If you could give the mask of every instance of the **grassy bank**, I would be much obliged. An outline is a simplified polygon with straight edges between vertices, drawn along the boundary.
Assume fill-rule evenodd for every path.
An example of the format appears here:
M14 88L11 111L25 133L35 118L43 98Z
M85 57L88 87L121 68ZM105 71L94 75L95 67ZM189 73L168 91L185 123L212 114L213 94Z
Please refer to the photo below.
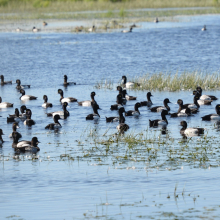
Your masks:
M205 73L194 71L196 72L186 72L181 74L175 73L177 74L161 73L147 74L140 77L138 77L132 80L131 81L139 83L142 86L138 86L134 87L134 90L145 90L150 91L154 90L163 91L171 91L190 90L194 90L197 86L201 86L204 90L219 90L220 88L220 73ZM112 89L113 87L113 83L109 81L100 81L94 86L98 89Z

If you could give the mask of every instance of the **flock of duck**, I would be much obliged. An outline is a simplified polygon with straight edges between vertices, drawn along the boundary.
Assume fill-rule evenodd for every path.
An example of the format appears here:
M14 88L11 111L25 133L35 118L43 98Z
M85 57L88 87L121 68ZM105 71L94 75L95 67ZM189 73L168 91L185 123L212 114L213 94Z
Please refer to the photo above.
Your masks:
M136 97L127 95L127 90L136 87L141 86L139 83L127 82L127 77L122 75L122 81L120 86L117 86L118 94L116 98L116 104L111 105L110 108L113 111L118 111L118 116L114 117L106 117L106 122L119 122L116 128L121 135L129 129L129 125L125 123L125 116L139 116L140 114L139 107L147 106L151 112L161 112L161 119L149 120L149 127L155 127L162 126L163 129L168 125L168 121L166 117L169 114L171 118L182 117L191 117L199 111L200 105L210 105L214 101L218 99L214 96L210 95L202 95L202 87L197 87L195 91L193 91L194 99L193 103L184 104L182 99L176 100L179 107L178 111L175 113L170 113L170 108L168 104L172 102L167 98L163 100L163 106L152 106L153 104L151 100L152 95L150 91L147 94L147 101L137 102L134 106L134 110L130 110L126 111L125 108L126 102L130 100L136 100ZM37 146L39 142L37 137L33 137L31 141L18 141L22 136L17 130L19 122L23 122L25 125L30 126L35 125L35 121L31 117L33 112L24 105L20 106L20 113L18 108L15 108L15 113L7 117L7 123L12 123L12 133L8 136L14 140L12 146L17 153L28 151L35 153L41 149ZM96 92L91 92L91 100L77 102L77 99L72 97L64 97L63 90L58 88L58 94L60 94L60 101L62 105L62 110L48 113L46 113L48 117L53 117L54 123L49 124L44 128L52 130L57 129L62 127L59 121L61 119L65 119L70 116L67 108L70 102L76 102L81 106L91 106L93 110L93 113L86 116L85 120L97 120L101 117L98 112L99 106L95 99ZM180 133L184 135L198 135L204 133L204 128L187 128L187 121L181 121L180 125L182 126ZM21 94L20 100L36 100L37 97L25 94L25 89L30 87L30 85L21 85L21 81L17 78L16 82L17 84L16 88ZM220 124L220 103L215 106L216 114L203 115L202 120L208 121L213 120L218 120L216 124ZM53 104L48 102L48 98L45 94L43 97L44 102L42 105L43 108L49 108L53 106ZM0 108L9 108L13 107L13 104L8 102L2 102L2 97L0 97ZM75 82L68 82L66 74L64 76L64 86L75 85ZM1 85L12 84L12 81L4 81L4 76L1 74ZM0 146L4 142L2 137L3 133L3 129L0 129Z

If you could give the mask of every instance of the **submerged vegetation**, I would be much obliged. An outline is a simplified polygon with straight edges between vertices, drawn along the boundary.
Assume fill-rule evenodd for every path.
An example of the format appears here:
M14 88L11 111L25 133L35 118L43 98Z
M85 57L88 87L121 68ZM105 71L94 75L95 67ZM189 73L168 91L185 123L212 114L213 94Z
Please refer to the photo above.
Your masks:
M219 90L220 88L220 73L211 73L213 74L194 71L196 72L185 72L180 74L178 73L174 74L168 73L162 73L146 74L142 76L134 78L132 81L140 84L142 86L136 86L132 89L137 90L151 90L166 91L170 91L191 90L195 89L198 85L206 90ZM96 88L99 89L98 88L102 89L103 88L107 89L111 88L112 90L112 82L108 84L108 81L101 81L96 84Z

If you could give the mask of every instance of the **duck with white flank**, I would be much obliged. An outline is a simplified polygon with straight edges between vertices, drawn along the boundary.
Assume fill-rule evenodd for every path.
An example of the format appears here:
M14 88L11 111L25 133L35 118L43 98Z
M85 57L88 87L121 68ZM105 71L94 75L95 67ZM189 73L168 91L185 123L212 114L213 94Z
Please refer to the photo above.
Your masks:
M66 76L68 75L64 75L64 86L72 85L76 85L76 83L74 82L67 82L68 77Z
M204 27L200 30L204 31L208 30L206 29L206 25L204 25Z
M59 111L48 113L46 113L48 117L53 116L54 118L55 115L59 115L61 117L65 119L70 115L68 110L66 109L68 105L67 101L66 103L65 101L62 105L63 111Z
M91 106L92 102L97 104L94 98L94 96L97 94L95 92L91 92L90 96L91 98L91 102L90 100L86 101L84 101L78 102L78 105L83 106Z
M220 120L220 104L218 104L217 106L216 104L215 111L216 109L216 114L211 114L203 116L202 119L204 121L219 120Z
M168 122L166 118L166 115L168 115L168 111L166 110L162 110L161 115L162 120L160 119L153 120L149 120L149 126L152 127L156 127L160 126L165 127L168 125Z
M124 108L123 103L123 99L122 94L118 94L117 97L117 101L116 99L117 104L111 105L110 110L119 110L120 108Z
M98 109L102 110L98 107L100 106L95 103L92 103L93 112L95 113L87 115L86 120L97 120L101 117L100 116L98 112Z
M217 100L219 99L215 96L211 95L202 95L202 88L201 87L197 87L196 89L200 95L200 100Z
M13 131L12 132L9 136L9 138L13 138L12 137L13 132L18 134L18 136L19 140L22 136L18 131L17 133L17 128L19 128L18 124L16 121L14 124L13 122L12 129Z
M1 128L0 130L0 147L2 145L4 141L3 140L2 135L4 135L3 131L2 130Z
M16 152L27 152L36 153L41 150L40 149L38 146L38 143L41 143L39 142L37 137L33 137L31 141L27 141L23 140L19 142L18 143L19 136L18 138L18 134L13 132L12 136L13 138L13 142L12 147L15 148Z
M119 134L123 134L125 132L129 129L129 127L126 123L125 125L125 117L123 115L124 111L125 112L124 108L123 108L119 110L119 125L116 127L119 132Z
M165 98L163 102L164 106L158 106L150 108L151 112L162 112L162 110L165 110L170 111L170 106L169 108L168 103L171 103L167 97L166 100Z
M58 120L62 118L59 117L61 116L57 114L56 115L55 114L53 118L54 122L55 123L51 123L49 124L44 128L47 129L52 130L57 129L62 127Z
M121 86L117 86L117 90L120 92L118 93L122 95L122 103L125 105L127 103L127 99L125 98L127 91L126 93L126 89L122 89L122 87Z
M126 112L125 111L125 116L139 116L140 115L139 108L140 106L141 108L141 104L139 102L134 105L134 110L130 110Z
M124 33L128 33L132 32L132 28L133 29L131 26L129 30L123 30L120 32Z
M125 113L125 109L124 108L120 108L118 111L120 112L118 112L119 114L119 118L118 116L114 117L106 117L106 121L107 123L110 122L115 122L119 121L120 114L121 116L124 111Z
M184 117L193 116L191 110L188 108L184 109L184 112L181 112L182 108L180 106L179 109L177 113L171 113L170 116L174 118L175 117Z
M148 92L146 96L147 96L147 101L140 102L142 107L143 106L151 107L153 104L150 97L154 95L151 94L151 92Z
M59 93L61 97L60 100L61 103L68 102L77 102L77 99L72 97L70 97L64 98L63 95L63 90L62 89L58 89L58 93Z
M48 103L48 101L47 103L48 99L47 95L44 95L43 97L44 103L42 105L43 108L53 107L52 103Z
M30 88L30 85L21 85L21 83L20 79L17 79L16 82L17 84L16 89L20 90L21 89L25 89Z
M2 75L0 76L1 78L1 85L12 84L12 81L4 81L4 76Z
M191 136L197 136L201 134L204 134L204 128L187 128L187 122L185 121L181 121L180 124L182 127L180 131L180 132L182 135Z
M27 119L24 121L24 125L30 126L35 125L35 121L31 119L32 113L33 112L29 109L26 110L26 115Z
M179 108L177 114L179 115L175 116L176 113L171 114L171 117L183 117L181 116L186 117L190 115L188 114L193 114L191 113L196 114L198 111L198 109L194 108L196 109L192 108L189 108L187 107L191 105L191 104L187 104L183 105L183 101L182 99L178 99L177 102L177 103L179 106ZM193 98L197 100L197 98L195 97ZM193 105L195 104L192 104L192 106ZM186 110L187 108L187 112Z
M122 85L127 88L130 89L136 87L141 85L139 83L131 82L127 82L127 77L126 76L122 76Z
M27 100L36 100L37 98L37 97L30 95L25 95L25 91L22 89L21 88L20 93L23 95L19 98L24 101Z
M39 32L41 30L35 27L33 27L32 30L34 32Z
M0 96L0 108L4 108L13 107L13 104L8 102L2 102L2 98Z

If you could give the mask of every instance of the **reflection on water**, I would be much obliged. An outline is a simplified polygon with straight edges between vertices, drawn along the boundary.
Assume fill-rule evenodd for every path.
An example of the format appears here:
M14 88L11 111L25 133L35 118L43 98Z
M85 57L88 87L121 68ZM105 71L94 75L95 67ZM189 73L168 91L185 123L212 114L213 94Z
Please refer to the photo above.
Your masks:
M115 104L117 94L116 85L121 79L122 74L130 79L145 73L163 72L180 73L186 70L201 70L209 72L219 71L219 47L218 16L212 16L213 25L207 26L208 32L201 32L197 21L188 25L179 23L179 27L149 28L136 29L129 36L118 33L102 34L27 34L0 33L1 48L0 52L2 59L0 60L1 72L7 80L21 79L22 84L32 84L26 93L38 96L37 100L24 102L26 106L32 110L32 119L37 123L30 128L20 123L18 131L22 134L24 140L29 140L34 136L38 136L40 151L37 155L23 154L15 155L8 137L12 130L12 123L6 124L6 117L14 112L13 108L0 110L0 124L5 134L3 146L0 150L1 174L0 186L2 211L0 215L3 218L15 215L14 218L32 219L37 209L42 211L34 217L38 219L85 218L136 218L141 216L146 219L155 216L159 218L176 215L198 217L193 210L204 216L205 207L209 207L208 216L219 215L219 210L214 208L218 205L219 197L217 171L219 164L219 130L214 128L214 122L203 122L201 117L214 111L217 101L209 106L201 106L198 114L191 118L184 118L190 127L205 127L205 136L182 138L179 125L183 118L167 118L169 123L167 129L149 128L149 120L160 118L160 114L151 112L147 107L140 107L140 117L126 117L126 122L130 127L128 133L119 137L116 129L117 123L106 123L105 117L115 116L116 112L110 111L110 105ZM92 111L91 107L78 106L77 103L70 103L70 117L60 121L62 128L57 131L48 131L43 128L53 120L45 113L62 110L57 89L63 89L66 97L75 97L80 101L89 99L91 91L96 91L96 100L102 110L98 111L101 117L97 122L84 120ZM192 91L168 92L152 91L152 101L155 106L163 104L163 99L168 98L173 103L180 98L187 102L193 102ZM0 86L0 94L3 100L13 103L15 108L23 104L15 84ZM125 110L133 109L135 103L146 100L146 91L131 91L132 96L137 96L137 101L128 101ZM115 90L99 90L94 88L95 82L105 79L113 81ZM46 94L53 105L50 109L42 109L43 97ZM69 81L76 81L76 86L63 87L63 77L66 73ZM170 104L171 113L178 111L178 105ZM210 94L220 97L220 91L210 91ZM176 196L172 195L175 189Z

